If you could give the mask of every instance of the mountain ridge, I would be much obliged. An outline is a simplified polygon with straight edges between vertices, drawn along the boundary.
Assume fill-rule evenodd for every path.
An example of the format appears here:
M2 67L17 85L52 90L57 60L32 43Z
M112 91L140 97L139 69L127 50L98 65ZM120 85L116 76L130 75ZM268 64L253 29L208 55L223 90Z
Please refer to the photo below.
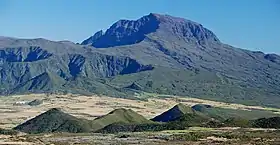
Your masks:
M98 93L114 97L134 97L133 93L134 89L127 89L127 87L134 83L141 87L141 91L154 93L187 96L230 102L235 102L253 105L275 106L280 107L276 102L280 102L280 56L276 55L236 48L221 42L215 34L198 23L181 18L177 18L172 16L155 14L150 14L137 20L121 20L115 23L104 33L100 31L96 34L94 38L89 38L87 43L82 45L61 41L56 42L43 39L26 39L4 38L0 38L0 94L28 93L37 93L41 90L47 90L51 92L64 92L79 93L83 92L92 93ZM58 78L64 81L55 81L52 79L44 79L48 83L39 83L43 86L36 89L29 90L30 87L18 87L32 82L32 79L48 71L49 78ZM99 47L97 48L92 46L91 40ZM78 84L74 87L71 83Z
M204 28L201 24L182 18L175 17L168 15L163 15L154 13L150 13L150 14L142 17L136 20L119 20L106 30L106 31L103 35L103 31L98 31L91 37L81 43L85 45L91 45L98 48L104 48L118 46L134 44L138 43L142 41L146 38L148 34L155 32L159 29L164 29L164 30L172 32L177 35L183 37L190 38L194 37L198 41L204 41L213 39L213 41L220 42L216 35L208 29ZM106 45L105 43L106 40Z

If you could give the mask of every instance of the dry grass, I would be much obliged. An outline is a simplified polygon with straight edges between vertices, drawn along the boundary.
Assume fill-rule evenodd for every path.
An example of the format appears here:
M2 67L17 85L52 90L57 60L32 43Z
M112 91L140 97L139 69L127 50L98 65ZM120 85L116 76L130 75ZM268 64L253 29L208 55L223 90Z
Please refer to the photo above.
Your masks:
M225 108L240 109L255 109L266 110L268 109L258 106L247 106L239 104L231 104L193 98L185 98L176 96L170 96L167 98L160 98L155 94L147 94L152 97L148 98L147 101L133 100L117 98L113 98L105 96L87 96L68 94L70 95L57 95L35 94L30 95L17 95L5 97L0 97L0 128L4 128L9 129L15 127L15 126L44 112L51 108L62 108L66 112L78 117L81 117L89 119L93 119L97 117L105 114L117 108L129 108L148 118L151 118L165 111L180 102L190 106L200 103L208 104L213 106ZM22 101L28 102L35 99L39 99L44 100L42 104L38 106L18 105L13 105L17 102ZM279 111L279 109L269 108Z

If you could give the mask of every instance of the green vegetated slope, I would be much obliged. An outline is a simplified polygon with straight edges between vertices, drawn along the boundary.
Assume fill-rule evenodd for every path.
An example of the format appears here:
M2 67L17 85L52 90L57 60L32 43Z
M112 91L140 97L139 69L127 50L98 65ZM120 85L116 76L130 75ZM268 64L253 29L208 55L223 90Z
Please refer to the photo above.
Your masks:
M274 101L280 98L271 96L269 97L262 95L264 93L262 89L247 86L246 88L241 87L246 85L241 82L237 80L233 80L222 76L218 73L203 71L204 70L198 71L188 71L180 69L172 69L164 67L155 67L154 70L142 72L134 74L125 75L113 77L107 79L107 83L113 86L116 86L120 88L124 88L131 85L131 84L136 83L141 90L142 91L161 94L166 94L184 96L196 97L211 100L251 105L269 106L276 107L279 105Z
M125 124L115 123L107 126L97 131L97 132L104 133L129 132L152 131L173 130L182 130L189 126L198 126L205 122L207 122L211 118L199 112L197 112L190 107L188 107L182 104L179 104L168 110L160 115L150 120L154 121L156 122L137 124Z
M20 131L33 134L40 133L63 132L77 133L88 132L106 133L129 132L154 131L171 130L182 130L188 127L198 126L205 127L226 127L230 126L235 127L252 127L275 128L279 128L279 115L273 113L268 111L259 114L259 111L254 110L250 111L216 108L200 104L192 107L187 107L182 104L178 104L169 110L156 117L151 120L147 119L130 109L116 109L105 115L97 118L94 120L88 120L75 117L63 112L59 109L54 108L16 127L13 129ZM254 119L260 117L260 119Z
M93 130L96 131L103 128L103 127L107 126L111 124L140 124L151 123L153 122L149 120L130 109L116 109L109 113L94 120L91 123Z
M184 19L167 15L150 14L136 20L121 20L115 23L104 33L100 31L85 41L81 45L66 41L52 41L44 39L21 39L2 37L0 39L0 94L44 93L50 92L61 93L101 94L116 97L134 98L134 92L141 91L156 93L194 97L227 102L274 107L279 107L280 97L280 56L273 54L265 54L261 52L251 51L233 47L220 41L214 33L199 23Z
M191 114L194 113L195 109L194 111L193 109L182 104L177 104L179 105L176 105L172 108L161 114L152 119L151 120L159 122L166 122L173 121L186 114L189 113Z
M149 123L153 122L149 120L129 109L117 109L109 113L94 120L88 120L80 118L78 118L63 112L59 109L55 108L53 108L35 117L34 118L23 123L14 128L16 130L24 132L33 134L40 133L63 132L77 133L88 132L93 132L98 130L108 125L116 123L127 124L138 124Z
M253 121L260 118L267 117L269 118L279 116L279 114L277 114L271 111L255 110L250 110L230 109L224 108L212 107L209 105L202 104L198 104L191 107L194 111L194 113L187 113L176 119L175 121L183 122L187 124L189 126L193 126L214 127L223 127L221 126L228 127L232 126L235 127L256 127L252 124L252 120Z
M57 91L61 91L62 90L61 85L65 83L65 80L57 75L51 73L45 72L41 74L40 75L35 77L28 81L21 84L12 90L15 91L17 93L23 93L27 91L25 90L34 91L38 91L38 93L50 92L54 88L56 88Z
M61 111L60 109L54 108L53 108L41 114L30 120L29 120L13 129L24 132L33 134L36 133L41 133L62 132L69 132L73 133L86 132L90 132L91 128L90 124L88 120L84 119L77 118Z
M280 116L269 111L265 111L253 110L249 111L242 110L228 109L212 107L208 105L199 104L191 107L188 107L182 104L178 104L170 109L155 117L151 120L155 121L154 123L134 124L123 124L117 123L111 124L97 131L97 132L102 133L132 132L149 131L175 130L183 130L189 127L194 127L192 126L201 127L209 127L213 128L220 127L259 127L255 124L262 124L263 128L265 123L260 123L261 121L256 118L262 117L268 117L264 122L270 122L266 120L274 120L269 123L271 128L280 128L276 124L278 123L277 119L272 118L280 118L274 116Z
M210 105L202 104L198 104L191 107L186 106L180 103L176 105L172 108L161 114L152 119L153 121L162 122L167 122L176 120L186 114L190 115L191 114L196 114L200 116L206 116L209 118L214 118L214 119L222 121L231 118L241 118L245 119L252 120L264 117L271 117L278 116L280 115L273 112L274 111L256 110L248 110L234 109L224 108L214 107Z
M212 107L209 105L202 104L198 104L191 107L195 111L192 113L187 113L176 119L175 122L178 122L183 123L188 126L192 126L213 127L259 127L253 122L258 122L259 118L263 118L266 117L265 121L263 122L267 122L267 120L273 120L273 121L270 121L275 123L279 121L276 119L274 120L272 119L275 118L279 118L280 115L275 113L271 111L253 110L248 110L230 109L224 108ZM278 128L278 127L274 125L274 128ZM265 127L263 128L267 128L269 127Z
M251 120L260 118L264 117L268 117L279 116L279 114L277 114L272 111L259 110L255 109L247 110L235 109L223 108L213 107L209 105L201 104L199 104L192 106L192 110L193 109L206 115L220 120L224 120L230 118L240 118L247 119Z

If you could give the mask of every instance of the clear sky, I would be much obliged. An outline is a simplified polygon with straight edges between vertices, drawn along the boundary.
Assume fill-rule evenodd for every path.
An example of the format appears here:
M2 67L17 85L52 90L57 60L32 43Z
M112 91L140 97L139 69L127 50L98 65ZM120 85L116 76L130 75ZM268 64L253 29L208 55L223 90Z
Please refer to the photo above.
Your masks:
M54 40L68 40L76 42L80 42L90 36L95 32L101 29L105 30L116 21L120 19L136 19L151 12L171 15L186 18L200 23L214 32L218 36L221 41L239 47L254 50L260 50L266 52L272 52L280 54L280 0L0 0L0 35L7 36L25 38L35 38L39 37Z

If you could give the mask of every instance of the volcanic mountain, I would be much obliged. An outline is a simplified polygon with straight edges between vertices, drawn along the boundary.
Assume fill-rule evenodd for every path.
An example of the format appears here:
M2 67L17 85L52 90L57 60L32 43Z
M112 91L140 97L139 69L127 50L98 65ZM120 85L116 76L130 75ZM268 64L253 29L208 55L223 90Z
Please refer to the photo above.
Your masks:
M94 131L96 131L103 128L104 127L113 124L138 124L147 123L151 123L153 122L147 119L141 115L137 113L130 109L126 109L120 108L121 109L116 109L105 115L98 118L94 120L93 119L92 125L94 129Z
M179 103L170 109L157 116L150 120L157 122L183 122L187 124L188 125L201 125L210 121L213 121L226 123L229 125L233 125L233 123L237 123L239 121L243 121L247 120L247 121L261 118L266 117L275 117L279 116L279 115L271 111L259 110L250 110L232 109L226 108L214 107L210 105L202 104L198 104L194 105L191 107L185 105L181 103Z
M161 114L157 116L150 120L153 120L151 121L162 122L166 122L173 121L183 116L187 113L195 113L195 109L194 111L191 107L188 107L180 103L181 104L178 104L173 107L165 112L164 112Z
M22 124L14 128L15 130L22 131L22 132L34 134L35 133L42 133L61 132L70 132L74 133L89 132L91 131L91 127L89 121L84 119L77 118L61 111L61 110L57 108L53 108L41 114L30 120L29 120Z
M135 125L145 123L151 123L153 122L147 119L130 109L126 109L120 108L121 109L116 109L105 115L95 119L96 120L89 120L78 118L68 114L61 111L61 109L55 108L53 108L21 124L14 128L14 130L16 130L24 132L33 134L40 133L63 132L77 133L88 132L93 132L103 128L106 126L113 124L131 124Z
M101 94L116 97L125 97L134 98L134 93L130 86L141 86L141 91L154 93L187 96L228 102L232 102L253 105L261 105L273 107L279 107L280 95L280 56L273 54L267 54L257 51L251 51L234 47L223 43L219 39L213 32L198 23L182 18L166 15L152 13L136 20L121 20L115 23L104 32L100 31L95 34L81 43L81 45L65 41L56 42L39 38L37 39L18 39L14 38L0 37L0 90L1 94L39 93L46 92L96 94ZM138 93L140 89L136 89Z

